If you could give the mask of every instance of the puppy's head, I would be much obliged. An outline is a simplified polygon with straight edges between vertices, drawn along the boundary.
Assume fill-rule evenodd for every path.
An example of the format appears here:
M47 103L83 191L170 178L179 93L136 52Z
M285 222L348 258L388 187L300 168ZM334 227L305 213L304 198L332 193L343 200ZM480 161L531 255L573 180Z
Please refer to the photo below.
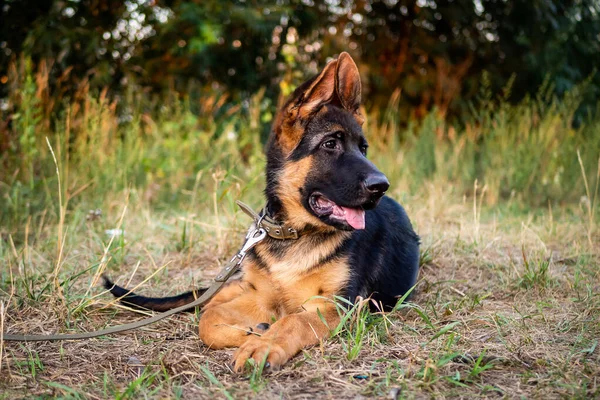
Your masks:
M361 92L360 76L356 65L348 53L343 52L337 60L329 62L319 74L303 84L295 91L277 115L269 142L267 154L267 197L287 223L300 229L310 225L324 229L341 229L346 230L361 229L365 228L365 210L374 208L389 186L387 178L366 157L368 145L361 128L364 119L360 112Z

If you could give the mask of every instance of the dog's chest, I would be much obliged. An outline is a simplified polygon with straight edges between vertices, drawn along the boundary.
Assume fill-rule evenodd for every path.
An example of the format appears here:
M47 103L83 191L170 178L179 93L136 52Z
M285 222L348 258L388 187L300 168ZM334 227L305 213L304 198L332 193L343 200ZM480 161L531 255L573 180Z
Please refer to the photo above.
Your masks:
M306 309L307 305L317 299L321 304L324 297L332 298L344 288L350 276L349 272L348 257L341 250L340 245L345 237L335 237L319 242L308 240L295 242L283 251L274 252L267 246L257 246L257 254L261 262L253 263L246 268L246 276L258 290L268 294L279 307L283 307L286 313L294 313Z
M296 240L281 242L273 241L257 247L257 253L264 265L264 267L275 281L280 282L284 287L295 283L299 280L303 279L320 269L324 269L332 261L343 256L342 251L342 244L346 239L348 235L342 233L328 236L318 236L314 235L301 237Z
M296 280L291 282L279 281L275 275L273 279L281 288L282 297L284 301L287 312L293 313L311 309L316 304L322 304L326 299L333 300L335 295L339 295L346 285L350 275L349 270L347 257L340 257L340 258L330 261L307 273L301 276Z

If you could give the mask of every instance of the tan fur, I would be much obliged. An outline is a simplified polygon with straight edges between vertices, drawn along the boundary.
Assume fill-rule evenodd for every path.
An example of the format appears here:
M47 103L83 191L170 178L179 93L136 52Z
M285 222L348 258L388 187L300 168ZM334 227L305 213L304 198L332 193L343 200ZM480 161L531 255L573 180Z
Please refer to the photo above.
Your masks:
M250 257L243 265L244 276L241 281L227 287L207 305L200 321L200 338L211 348L239 347L234 356L234 370L240 371L249 358L258 362L267 361L273 369L279 367L306 346L318 343L340 322L333 295L340 293L350 279L349 262L346 256L335 257L343 242L351 236L349 232L338 230L324 223L303 207L301 191L309 173L314 168L312 155L297 161L288 160L278 172L276 190L286 225L298 230L302 236L281 246L269 237L254 248L256 258ZM330 62L318 77L296 102L289 104L277 115L274 127L275 140L286 159L300 142L304 134L302 121L320 110L326 113L326 105L336 93L342 96L342 105L359 120L360 80L356 66L348 54L343 53L338 60ZM258 331L256 326L263 323L271 324L266 332Z
M277 131L278 133L277 140L281 148L287 157L299 143L304 131L303 126L299 123L294 122L298 114L298 110L289 111L289 115L281 114L276 120L275 126L278 126Z
M230 301L239 296L249 288L249 283L246 281L239 280L231 281L226 285L205 305L203 309L204 311L208 309Z
M274 274L273 279L282 283L283 298L286 305L286 312L293 313L304 311L311 311L316 312L317 308L327 308L334 296L346 283L349 278L349 273L347 265L347 259L343 258L318 267L315 271L302 274L294 281L285 276L283 280L278 279L281 275Z
M290 154L300 141L304 133L304 128L301 122L307 119L324 104L330 101L334 95L336 82L337 59L327 64L321 73L315 80L311 86L306 90L299 104L288 104L276 117L274 126L278 143L286 156Z
M326 226L320 220L309 213L303 206L300 201L301 195L300 191L312 166L312 157L307 157L299 161L288 163L279 174L278 180L279 184L277 189L277 193L283 205L286 215L286 223L290 226L299 230L308 224Z
M331 328L336 326L339 321L339 317L334 307L320 309L320 315L315 312L303 312L295 314L286 315L269 329L265 334L259 337L251 336L244 342L234 354L234 371L241 371L248 359L252 359L257 363L261 363L264 359L272 369L277 369L306 346L315 344L328 335Z
M300 107L300 111L298 117L306 119L317 109L321 107L321 105L331 100L335 92L336 72L338 64L336 59L327 64L317 79L313 83L305 93L303 102Z
M361 96L361 83L359 71L353 59L346 53L342 53L339 58L337 63L335 88L341 103L344 108L350 112L351 112L356 121L361 125L366 121L360 110Z
M200 337L210 348L241 347L234 356L235 368L240 371L247 358L255 358L258 362L262 361L261 357L272 348L277 350L268 356L272 359L271 366L276 368L285 362L305 346L317 343L336 327L339 319L333 297L346 283L349 278L346 258L340 258L311 269L304 266L304 273L298 273L293 280L281 270L280 273L262 270L253 262L246 262L243 268L244 276L242 283L227 288L227 292L219 295L208 304L200 321ZM268 331L259 338L252 335L255 326L264 322L272 324ZM312 255L311 260L318 258ZM236 296L230 297L235 292Z
M329 255L334 253L341 244L350 234L347 232L340 232L323 239L317 246L311 238L304 238L300 237L297 242L288 252L284 260L278 260L271 255L266 249L259 247L257 250L258 255L269 265L270 274L277 280L286 283L292 283L302 276L308 271L315 267L318 263Z
M266 281L260 277L252 274L259 271L254 264L247 262L244 267L246 275L239 285L226 291L222 296L220 292L205 308L199 324L199 332L201 340L210 347L215 349L227 347L239 346L246 340L251 328L262 322L268 322L279 315L273 314L274 292L266 285Z
M211 348L240 347L234 358L236 370L240 370L249 356L259 362L269 349L275 349L268 359L273 369L280 366L305 346L317 343L336 327L339 319L333 297L346 284L349 277L347 258L334 259L322 265L322 259L336 251L345 234L341 233L324 242L321 246L308 247L308 238L304 242L299 241L290 251L290 257L283 262L277 263L274 257L269 255L268 242L257 245L257 252L269 267L261 269L253 261L246 262L243 267L244 277L241 282L230 285L207 305L199 326L201 339ZM273 325L259 338L252 335L255 326L265 322Z

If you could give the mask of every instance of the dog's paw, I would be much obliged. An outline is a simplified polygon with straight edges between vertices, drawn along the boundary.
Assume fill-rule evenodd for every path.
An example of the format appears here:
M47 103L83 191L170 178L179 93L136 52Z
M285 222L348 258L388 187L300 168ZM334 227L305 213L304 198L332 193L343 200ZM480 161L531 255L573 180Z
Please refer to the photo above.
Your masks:
M250 338L237 349L233 356L233 372L241 372L244 368L247 361L251 359L258 365L264 361L264 366L266 370L278 370L290 358L282 346L278 344L272 339L255 336Z

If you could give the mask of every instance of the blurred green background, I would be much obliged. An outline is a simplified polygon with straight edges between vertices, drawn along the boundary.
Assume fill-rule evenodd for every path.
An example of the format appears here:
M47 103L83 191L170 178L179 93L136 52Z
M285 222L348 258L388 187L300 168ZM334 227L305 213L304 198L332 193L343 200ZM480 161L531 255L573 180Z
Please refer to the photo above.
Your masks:
M386 105L395 88L403 89L399 107L405 118L420 118L434 107L444 116L461 117L468 113L469 103L477 95L482 71L488 71L492 92L499 92L513 76L514 82L509 100L513 102L535 93L546 78L551 79L554 92L561 95L592 75L590 84L582 99L587 108L594 107L600 93L600 76L593 73L600 64L600 3L595 0L388 0L328 1L294 0L263 1L253 0L224 1L214 0L181 1L47 0L0 0L2 16L0 35L0 96L5 100L3 111L11 111L6 99L16 78L10 66L24 57L31 59L34 71L44 66L48 71L48 90L56 108L65 97L73 97L85 86L97 91L108 88L110 97L119 97L133 87L145 93L163 95L166 91L201 97L204 88L228 92L230 101L242 102L264 87L269 98L274 98L317 70L329 59L341 51L349 51L359 62L365 85L365 103L368 108Z
M368 314L368 307L354 306L327 345L302 352L285 370L262 378L259 365L244 377L230 374L228 352L206 352L194 334L198 314L186 314L149 330L94 341L13 345L0 342L0 399L31 398L297 398L470 398L598 398L600 314L600 70L600 0L235 0L0 0L0 324L6 332L85 332L131 321L132 313L120 309L98 284L104 272L125 286L150 296L172 295L206 285L238 248L251 220L235 205L238 199L258 210L264 206L264 144L278 106L294 88L346 50L358 63L363 85L364 131L369 143L369 157L390 180L389 195L403 204L422 241L418 296L389 314Z
M88 204L130 186L175 200L194 188L213 185L210 177L217 167L240 179L254 181L261 167L262 148L278 103L297 86L342 51L350 52L359 66L363 82L363 101L368 122L364 129L373 146L371 155L394 180L398 193L416 192L427 183L454 186L458 196L474 194L474 182L486 189L488 203L514 199L530 206L591 201L595 182L600 144L600 73L600 3L596 0L361 0L353 1L331 0L226 1L0 0L0 194L2 201L0 224L17 227L30 215L41 215L53 200L55 165L51 145L63 174L63 195Z

